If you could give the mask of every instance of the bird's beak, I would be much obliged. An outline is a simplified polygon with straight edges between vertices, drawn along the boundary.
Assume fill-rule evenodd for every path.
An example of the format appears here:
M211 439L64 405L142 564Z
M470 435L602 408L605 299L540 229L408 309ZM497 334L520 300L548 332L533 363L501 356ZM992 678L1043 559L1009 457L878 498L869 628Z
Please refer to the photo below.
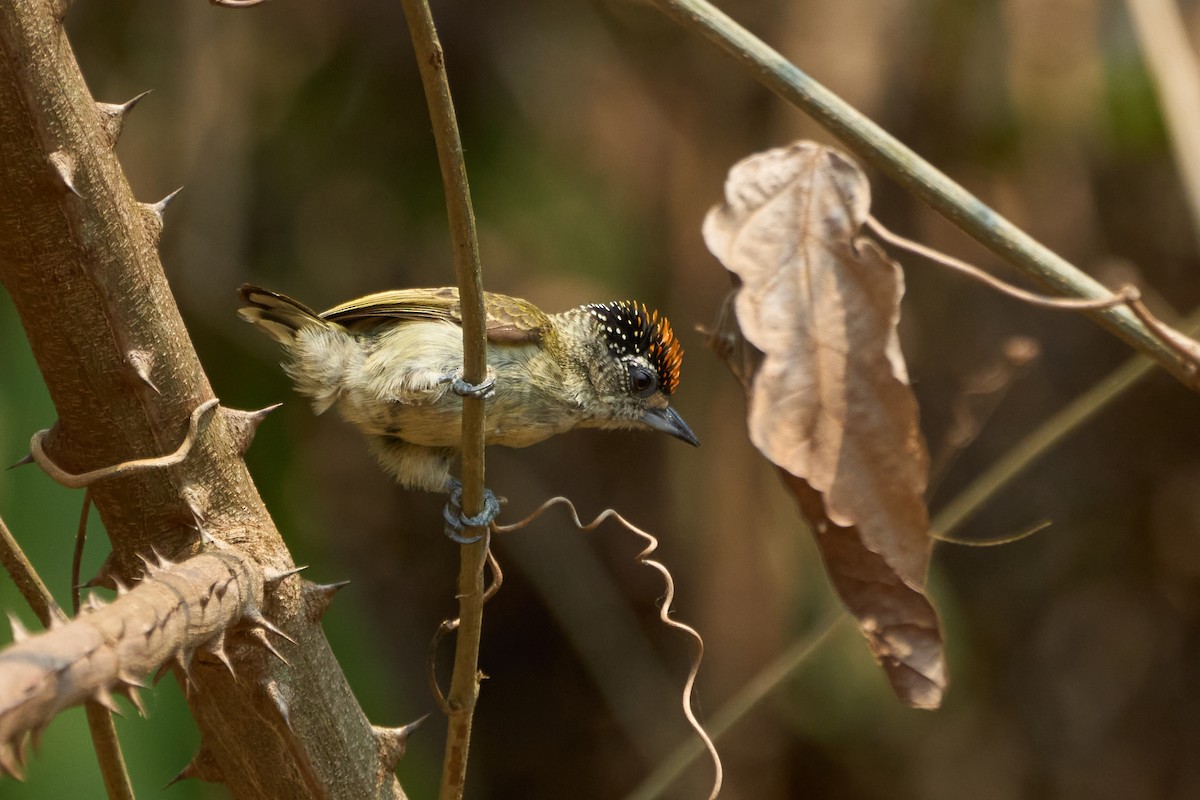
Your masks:
M652 409L646 412L641 419L642 423L655 430L663 432L688 443L694 446L699 446L698 440L689 427L675 410L669 407L658 409Z

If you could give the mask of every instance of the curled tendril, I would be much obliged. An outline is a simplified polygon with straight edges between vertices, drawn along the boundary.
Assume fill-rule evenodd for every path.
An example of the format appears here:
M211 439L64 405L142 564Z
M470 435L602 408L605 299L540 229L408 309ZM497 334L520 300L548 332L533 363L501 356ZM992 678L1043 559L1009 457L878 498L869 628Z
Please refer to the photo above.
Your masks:
M443 620L431 639L428 650L427 673L430 688L439 707L445 715L449 716L453 710L439 684L436 675L436 656L442 640L446 635L456 630L460 624L460 618ZM503 572L490 547L487 554L487 562L492 572L493 578L492 582L485 590L483 596L484 603L491 599L499 590L503 582Z
M673 577L665 565L648 557L658 548L658 541L656 537L632 524L613 509L606 509L586 525L582 522L574 505L569 499L560 496L551 498L525 518L511 525L492 524L492 531L497 534L513 532L523 528L554 506L565 506L575 527L581 532L590 532L609 519L614 519L627 530L645 541L647 545L636 557L637 561L658 571L662 576L665 587L665 597L659 609L659 619L663 624L686 634L694 642L695 650L681 696L681 707L689 724L703 743L709 754L714 767L714 779L709 800L714 800L719 794L723 779L723 769L719 754L710 736L695 715L692 706L694 686L704 652L704 640L696 629L669 616L675 593Z
M79 474L72 474L62 469L44 452L42 444L49 430L41 430L34 434L30 443L30 456L48 476L58 483L68 488L84 488L100 480L144 471L172 466L184 462L196 439L201 418L219 402L213 398L197 406L191 415L187 432L179 447L172 453L163 456L132 460Z

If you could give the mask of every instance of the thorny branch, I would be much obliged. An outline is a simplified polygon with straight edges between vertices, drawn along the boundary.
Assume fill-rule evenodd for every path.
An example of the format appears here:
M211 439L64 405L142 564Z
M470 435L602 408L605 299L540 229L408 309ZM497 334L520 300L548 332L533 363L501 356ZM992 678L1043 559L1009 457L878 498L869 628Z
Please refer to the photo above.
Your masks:
M179 619L213 623L209 654L187 674L175 669L201 734L201 750L180 775L224 782L235 796L360 798L405 796L393 773L404 737L394 729L375 728L366 720L320 628L319 619L337 585L320 586L300 580L273 582L292 562L242 459L263 415L218 407L206 420L203 435L184 461L168 469L88 475L92 467L173 448L190 413L214 395L170 291L158 252L166 204L137 201L114 151L134 101L118 104L95 101L71 51L60 0L13 0L0 5L0 109L0 277L31 346L59 419L49 436L39 441L64 473L87 483L112 545L103 575L111 584L142 572L136 555L210 548L98 611L87 610L72 624L15 646L0 656L59 645L90 657L72 664L53 656L54 670L29 677L30 698L5 696L3 724L11 736L0 743L7 758L16 759L24 731L34 731L65 701L63 679L80 670L103 699L127 684L111 682L115 654L148 670L159 668L150 651L171 649L189 658L192 646L206 647L196 630L175 636ZM232 586L219 604L204 592L221 587L226 565L250 581L239 579L237 596L267 605L270 615L301 642L304 658L286 666L243 638L271 644L257 604L251 617L228 608ZM242 618L247 634L229 641L227 658L241 676L235 681L222 661L218 629ZM140 622L150 639L130 624L119 638L121 614ZM2 693L22 690L8 673L0 682ZM201 519L205 533L197 543L192 522ZM197 580L175 582L175 573L194 574Z
M201 649L232 670L225 648L227 629L280 633L276 627L262 618L263 580L260 568L235 551L215 548L177 564L161 558L147 559L141 584L131 591L119 583L117 599L108 605L92 596L79 617L68 623L53 618L48 632L32 636L13 618L13 645L0 652L0 769L19 776L24 760L27 733L36 738L61 709L91 699L114 711L113 693L124 693L140 710L139 688L144 688L143 679L173 660L189 675L194 653Z
M91 699L85 701L88 723L103 779L110 800L132 800L133 792L109 709ZM22 589L27 601L34 610L44 627L61 624L66 620L65 615L2 520L0 520L0 559L16 585ZM78 588L73 585L74 613L78 613ZM14 632L19 629L16 617L10 616ZM84 499L84 520L90 504ZM0 753L0 771L5 769L3 757ZM19 747L16 753L18 767L21 763Z
M573 503L567 497L557 496L547 500L524 519L509 525L492 524L492 530L498 534L514 532L523 528L554 506L565 506L576 529L585 533L593 531L609 519L614 519L623 527L646 542L646 547L635 557L638 562L659 572L665 584L664 597L659 609L659 619L665 626L681 631L693 641L695 650L681 696L681 706L685 717L709 753L714 769L714 778L709 800L714 800L719 795L723 780L723 768L719 754L711 738L697 718L692 707L694 686L704 653L704 640L695 628L671 618L670 613L675 594L674 580L670 571L664 564L648 557L658 549L658 538L634 525L613 509L606 509L585 525L582 521Z

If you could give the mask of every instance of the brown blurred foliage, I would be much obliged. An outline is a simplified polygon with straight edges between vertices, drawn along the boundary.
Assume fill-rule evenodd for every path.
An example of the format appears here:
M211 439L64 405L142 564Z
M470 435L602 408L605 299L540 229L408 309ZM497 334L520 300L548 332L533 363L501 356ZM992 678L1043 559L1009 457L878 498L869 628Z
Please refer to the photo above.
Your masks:
M115 102L154 88L129 121L118 151L137 193L149 201L185 184L168 215L163 261L219 397L236 408L287 402L261 431L248 459L283 533L317 581L352 580L327 617L329 634L372 721L393 725L433 709L425 678L425 646L441 618L452 613L457 552L439 533L440 500L397 491L378 470L349 426L313 415L291 392L270 347L234 317L236 286L257 281L322 308L371 290L452 283L442 196L427 118L398 3L280 0L243 13L215 9L200 1L78 2L67 24L96 98ZM513 518L552 494L570 495L585 516L610 505L662 538L661 557L678 575L677 615L703 631L709 647L698 687L701 716L712 713L781 649L832 613L833 594L784 490L747 440L741 389L690 328L711 321L728 287L728 275L704 249L699 227L731 164L751 152L800 138L830 139L712 50L638 3L436 3L483 239L484 285L551 308L632 296L669 314L688 352L676 404L704 445L695 451L662 437L578 432L524 451L489 451L489 486L509 498ZM1200 695L1189 678L1200 669L1200 420L1194 395L1158 374L1053 452L959 532L964 537L1006 535L1048 517L1051 529L1006 549L935 549L930 589L945 617L953 687L936 714L901 708L857 635L844 628L795 678L718 743L726 760L726 798L1179 798L1200 796ZM1200 260L1150 85L1121 3L1087 0L745 0L726 9L798 64L1044 242L1099 278L1120 266L1183 312L1200 302ZM481 664L487 675L477 716L469 788L473 798L619 798L688 733L674 704L688 649L654 623L658 584L632 562L639 543L607 528L585 537L547 521L498 545L507 581L487 607ZM900 331L928 440L935 451L951 426L962 385L1014 335L1034 337L1043 351L929 498L933 512L1020 436L1130 355L1123 345L1082 317L1030 309L921 263L903 258L908 288ZM895 230L1004 274L1004 265L875 174L873 214ZM9 462L52 411L22 395L39 380L31 370L0 386L0 429ZM435 717L414 739L398 773L413 796L430 796L440 764L442 725ZM63 796L54 766L91 760L48 740L26 786L4 785L5 797ZM165 783L195 747L185 741L177 763L130 754L147 787ZM5 507L36 502L31 477L0 489ZM709 770L700 760L672 797L700 796ZM12 331L11 307L0 301L0 329ZM223 795L181 784L178 797ZM1200 7L1184 4L1198 39Z

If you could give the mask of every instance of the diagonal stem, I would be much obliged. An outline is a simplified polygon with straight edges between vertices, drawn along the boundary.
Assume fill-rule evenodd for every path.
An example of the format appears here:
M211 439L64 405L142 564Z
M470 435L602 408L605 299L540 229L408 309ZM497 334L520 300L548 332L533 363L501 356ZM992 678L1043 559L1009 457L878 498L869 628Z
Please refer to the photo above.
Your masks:
M768 88L815 119L862 158L891 176L901 185L976 240L1033 279L1069 297L1099 299L1110 294L1104 286L1032 238L825 87L806 74L706 0L651 0L661 11L690 32L704 38L723 50ZM1180 355L1144 326L1127 307L1114 307L1087 313L1194 390L1200 383Z
M446 197L463 323L463 379L477 386L486 379L485 319L479 250L461 142L445 69L444 58L427 0L402 0L430 113ZM468 536L479 535L479 541L462 546L458 584L459 620L454 668L447 703L450 712L440 800L456 800L462 797L474 708L479 693L478 656L484 597L483 576L489 545L487 527L467 531ZM483 398L467 396L463 397L462 442L462 508L465 515L472 518L484 510Z

